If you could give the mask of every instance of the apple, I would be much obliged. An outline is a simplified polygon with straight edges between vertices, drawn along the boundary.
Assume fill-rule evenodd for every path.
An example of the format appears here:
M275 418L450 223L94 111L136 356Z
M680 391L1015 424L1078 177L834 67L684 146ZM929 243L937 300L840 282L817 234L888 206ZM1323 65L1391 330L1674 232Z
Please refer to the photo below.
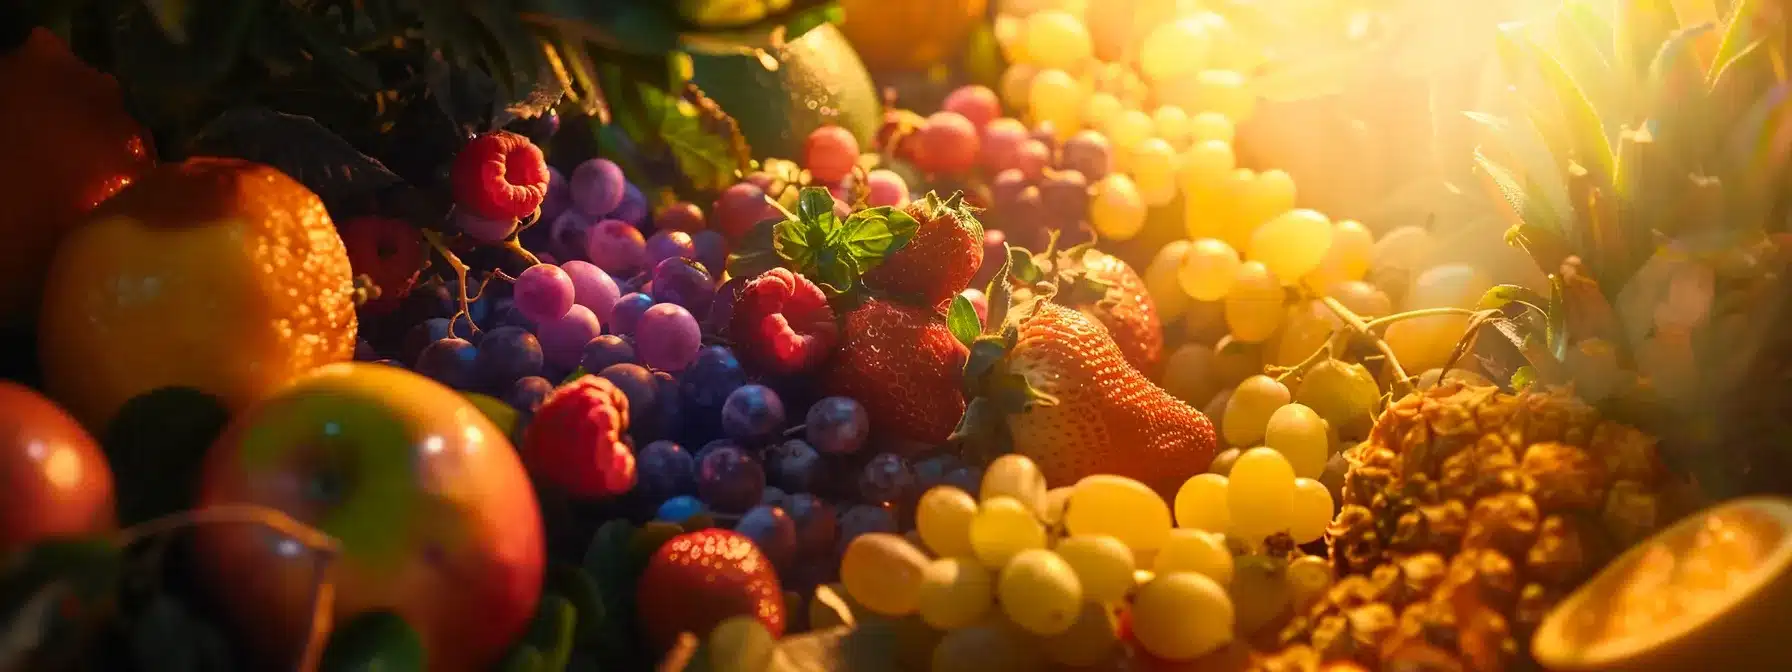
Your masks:
M92 437L64 410L30 388L0 380L0 558L48 538L78 536L109 530L115 522L114 481L108 462Z
M533 489L510 441L473 405L451 389L413 372L380 364L342 363L322 366L236 416L208 452L201 476L200 509L242 503L275 509L336 539L341 549L326 571L334 592L333 622L344 623L356 615L381 609L397 613L419 633L431 670L484 670L524 632L538 604L545 562L544 532ZM232 618L246 629L252 648L271 665L294 661L307 638L319 558L292 538L256 525L210 524L195 531L198 562Z

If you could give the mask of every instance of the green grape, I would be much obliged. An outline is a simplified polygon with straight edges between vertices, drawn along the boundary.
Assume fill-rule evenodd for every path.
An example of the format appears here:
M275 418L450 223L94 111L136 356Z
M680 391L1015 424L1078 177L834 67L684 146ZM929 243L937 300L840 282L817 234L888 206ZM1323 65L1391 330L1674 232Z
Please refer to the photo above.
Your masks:
M1269 220L1257 228L1253 234L1248 254L1249 258L1262 262L1268 270L1286 284L1291 285L1317 268L1325 256L1331 242L1332 224L1325 215L1311 209L1297 209L1287 211Z
M1236 169L1236 154L1229 140L1197 140L1181 155L1178 174L1179 186L1184 194L1192 195L1223 188ZM1189 235L1198 236L1192 229Z
M1235 126L1230 118L1217 112L1200 112L1190 117L1189 126L1190 141L1195 143L1217 141L1224 143L1229 147L1235 138Z
M1175 497L1175 514L1179 527L1215 533L1223 533L1231 526L1228 499L1228 477L1217 473L1206 473L1193 476L1180 487ZM1216 464L1221 461L1216 457Z
M1164 140L1173 148L1179 149L1189 146L1189 129L1190 119L1188 115L1182 108L1172 105L1161 105L1152 114L1155 135Z
M976 500L963 490L949 485L940 485L927 490L918 501L916 509L916 529L923 543L939 557L968 556L972 554L969 537L970 524L976 513L978 506Z
M927 556L900 536L883 533L868 533L856 537L848 545L841 561L840 574L842 584L853 599L868 610L885 615L898 616L913 613L917 607L917 590L928 562Z
M1135 480L1113 475L1091 475L1076 483L1065 510L1065 525L1072 535L1107 535L1115 537L1137 552L1146 553L1160 548L1173 526L1172 513L1164 501L1149 487Z
M1271 534L1288 530L1294 513L1293 502L1295 486L1293 468L1280 453L1270 448L1258 447L1242 452L1232 468L1228 482L1228 502L1232 526L1227 535L1252 544L1259 543Z
M1012 453L996 458L986 467L980 483L979 495L983 503L999 497L1008 497L1018 502L1035 515L1043 515L1047 485L1043 474L1035 463L1023 455Z
M1182 291L1195 300L1204 301L1217 301L1225 298L1230 292L1237 279L1242 263L1236 251L1224 241L1212 238L1200 238L1191 242L1178 270L1178 281Z
M1233 640L1235 622L1233 605L1224 587L1206 576L1190 572L1179 572L1156 577L1140 588L1134 598L1131 616L1133 638L1151 655L1173 661L1188 661L1220 649Z
M1210 42L1206 25L1198 19L1188 17L1161 25L1150 32L1141 43L1138 57L1140 68L1146 78L1154 82L1169 81L1204 67L1209 58Z
M1236 628L1239 634L1249 637L1256 634L1287 612L1291 602L1290 591L1279 568L1281 561L1256 555L1248 555L1238 558L1236 578L1227 586L1228 594L1235 608Z
M1373 245L1370 268L1396 268L1415 272L1434 256L1436 241L1426 229L1418 226L1405 226L1392 229L1381 236Z
M1316 478L1321 474L1330 455L1329 427L1323 418L1311 408L1297 403L1289 403L1275 410L1267 422L1263 441L1264 445L1281 453L1292 466L1297 477Z
M1269 376L1259 374L1250 377L1239 383L1228 402L1221 422L1223 437L1230 446L1241 447L1252 446L1262 441L1270 416L1279 408L1289 403L1290 393L1287 387Z
M1085 599L1105 603L1116 603L1123 599L1134 585L1135 557L1129 546L1112 536L1100 535L1083 535L1068 537L1056 545L1054 550L1075 572L1083 589Z
M1090 205L1090 221L1096 232L1105 238L1118 241L1127 240L1137 236L1143 229L1148 211L1137 186L1125 173L1114 172L1106 176L1094 185Z
M1295 542L1299 544L1305 544L1321 539L1333 519L1335 507L1329 490L1319 481L1309 478L1296 478L1294 484L1294 497L1292 503L1292 516L1289 531Z
M1074 624L1084 599L1083 590L1074 570L1054 552L1040 547L1019 551L1001 568L997 581L997 594L1004 614L1024 630L1036 635L1052 635L1064 632Z
M1302 376L1294 395L1294 401L1313 409L1342 437L1353 439L1365 438L1372 425L1380 400L1380 391L1373 376L1360 364L1328 359L1315 364Z
M1307 555L1290 561L1284 572L1284 579L1288 586L1293 602L1299 609L1318 601L1332 585L1334 578L1331 564L1324 557Z
M1092 600L1085 600L1073 624L1063 632L1043 638L1041 646L1047 659L1060 665L1079 668L1089 667L1115 658L1119 652L1118 621L1114 613L1106 604Z
M1016 554L1026 550L1043 548L1046 544L1045 530L1033 511L1011 497L1004 496L984 500L970 526L970 541L975 557L989 568L1001 568Z
M1226 321L1232 336L1243 342L1258 343L1266 340L1275 334L1285 316L1286 293L1277 278L1260 262L1252 260L1240 264L1233 283L1224 299Z
M1177 240L1166 244L1154 256L1143 273L1143 280L1157 310L1159 319L1166 323L1179 317L1189 305L1190 299L1179 283L1180 266L1192 243L1187 240Z
M1035 12L1026 18L1023 33L1025 50L1033 62L1045 68L1075 69L1081 66L1092 57L1093 43L1085 26L1077 17L1068 12L1057 10Z
M1063 522L1065 511L1071 495L1074 491L1074 485L1048 489L1045 498L1044 512L1040 519L1048 526L1054 526Z
M1075 132L1083 112L1083 90L1074 77L1062 70L1046 69L1038 72L1031 81L1027 98L1029 112L1036 121L1052 121L1055 125L1064 123L1068 120L1072 126L1069 132Z
M1289 305L1280 331L1269 343L1266 363L1278 366L1293 367L1304 361L1324 345L1331 335L1335 324L1332 314L1319 301L1300 300Z
M1097 129L1105 128L1112 119L1124 111L1124 105L1117 97L1110 93L1099 91L1090 95L1084 106L1082 121L1084 127Z
M1332 225L1331 241L1321 262L1302 279L1307 286L1316 290L1324 290L1342 282L1360 280L1365 277L1371 262L1375 241L1372 233L1360 223L1353 220L1339 220Z
M742 615L728 618L715 626L704 641L708 652L708 669L718 672L761 672L769 668L777 646L777 640L758 619L750 615Z
M1214 364L1215 355L1211 347L1195 343L1187 343L1174 350L1165 360L1161 387L1167 392L1188 404L1198 407L1218 392L1219 385L1211 370Z
M1391 299L1384 291L1370 283L1358 280L1337 283L1330 286L1327 293L1350 310L1365 318L1385 316L1393 312Z
M1190 528L1179 528L1173 531L1163 547L1155 556L1152 570L1159 576L1176 572L1193 572L1201 574L1223 585L1229 584L1233 580L1234 562L1223 535Z
M935 559L926 567L917 594L919 616L930 626L942 630L950 630L971 625L984 617L992 608L994 596L994 578L989 570L973 559L957 557Z
M1150 137L1131 147L1127 162L1128 170L1145 204L1153 207L1165 205L1172 201L1178 193L1178 171L1176 150L1163 138Z

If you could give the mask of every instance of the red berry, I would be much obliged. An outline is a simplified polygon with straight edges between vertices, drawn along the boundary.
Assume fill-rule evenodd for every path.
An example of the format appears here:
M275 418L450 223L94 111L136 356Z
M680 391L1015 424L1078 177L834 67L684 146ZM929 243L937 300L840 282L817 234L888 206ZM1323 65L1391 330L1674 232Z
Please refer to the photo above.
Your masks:
M737 355L751 367L764 372L790 374L812 370L828 358L838 342L839 334L835 316L822 290L808 279L785 268L775 268L747 282L736 299L729 327Z
M818 184L838 184L850 175L858 160L860 149L857 140L850 131L840 126L826 125L818 128L810 134L806 140L804 150L804 165Z
M515 219L527 216L534 212L546 198L550 175L541 150L523 136L505 131L496 131L475 137L456 156L450 175L456 203L487 219Z
M375 216L364 216L347 220L338 225L338 231L346 247L353 272L367 275L379 289L379 296L363 305L360 310L370 315L391 313L410 292L427 260L423 239L417 229L404 220Z
M782 636L786 623L785 604L780 581L768 558L745 536L729 530L712 528L675 536L654 552L637 584L637 622L649 642L658 652L669 648L680 634L687 632L702 638L723 621L734 616L752 616L761 622L775 639Z
M543 402L526 429L520 452L525 463L537 478L577 496L594 498L615 496L628 492L636 481L636 466L632 451L622 438L626 435L629 404L627 396L609 380L592 375L586 375L553 391Z
M952 91L942 103L942 110L958 113L970 121L980 131L992 120L1000 116L1001 108L999 98L995 92L988 87L977 85L967 85Z
M919 145L916 160L917 165L927 172L949 174L963 174L974 166L980 154L980 142L977 130L970 121L958 113L942 111L928 117L926 123L917 134Z

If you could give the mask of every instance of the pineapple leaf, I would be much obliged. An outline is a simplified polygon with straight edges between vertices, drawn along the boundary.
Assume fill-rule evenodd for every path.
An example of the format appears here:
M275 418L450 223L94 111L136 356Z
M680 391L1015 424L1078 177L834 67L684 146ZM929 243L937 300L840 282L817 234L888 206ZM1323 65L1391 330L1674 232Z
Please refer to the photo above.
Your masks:
M1528 229L1537 229L1560 235L1565 232L1563 219L1550 207L1548 199L1541 195L1532 183L1521 183L1519 178L1511 170L1489 158L1477 148L1474 157L1476 164L1484 173L1491 191L1506 204L1519 225Z
M1706 120L1705 127L1715 130L1730 127L1741 114L1746 111L1753 98L1758 92L1772 89L1775 82L1771 62L1771 51L1764 40L1756 39L1744 47L1729 60L1714 66L1707 97L1710 103L1705 107L1716 117ZM1706 143L1718 140L1715 136L1700 139Z
M1645 75L1657 48L1679 25L1671 0L1625 0L1615 3L1614 34L1614 50L1620 76L1636 81Z
M1788 101L1792 99L1792 83L1781 83L1760 96L1736 122L1724 147L1729 154L1724 163L1735 166L1745 174L1770 175L1769 165L1777 159L1773 147L1775 134L1783 132L1783 126L1792 116L1788 114Z
M1599 18L1591 14L1592 10L1583 3L1571 3L1563 6L1556 14L1554 30L1556 51L1560 60L1575 82L1580 83L1595 110L1621 109L1620 84L1612 75L1611 65L1599 39L1599 27L1587 25L1598 22ZM1615 120L1607 120L1607 124L1619 122ZM1614 129L1606 128L1607 133Z
M1547 309L1546 343L1550 355L1559 362L1565 359L1567 353L1569 338L1567 331L1567 312L1565 304L1562 280L1557 274L1551 274L1549 303Z
M1658 126L1657 135L1678 145L1666 148L1671 156L1683 159L1690 156L1683 151L1697 151L1697 140L1680 132L1703 123L1705 104L1705 82L1704 71L1693 49L1694 40L1713 29L1712 24L1702 24L1674 32L1660 47L1650 65L1643 89L1643 110Z
M1502 284L1491 288L1484 294L1477 305L1477 309L1482 310L1502 309L1511 304L1518 304L1528 309L1541 313L1545 311L1541 306L1546 304L1547 300L1539 293L1532 289L1520 285Z
M1760 0L1733 0L1731 10L1725 21L1725 29L1714 57L1711 62L1711 78L1714 82L1722 68L1730 62L1736 60L1743 50L1750 47L1753 42L1749 39L1750 29L1761 4Z
M1594 177L1602 183L1608 183L1613 174L1614 160L1612 147L1599 115L1584 91L1557 58L1533 44L1531 52L1543 78L1555 95L1563 117L1569 129L1574 159L1586 165Z

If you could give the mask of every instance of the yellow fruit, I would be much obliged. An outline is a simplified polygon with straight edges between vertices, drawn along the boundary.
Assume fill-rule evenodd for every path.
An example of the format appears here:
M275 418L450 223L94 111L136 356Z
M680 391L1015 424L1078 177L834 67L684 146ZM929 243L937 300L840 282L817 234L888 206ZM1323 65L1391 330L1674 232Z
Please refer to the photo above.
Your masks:
M1033 63L1043 68L1073 69L1079 67L1092 56L1093 47L1089 33L1080 20L1070 13L1060 10L1048 10L1034 13L1026 18L1022 34L1026 52Z
M1206 26L1199 20L1191 17L1177 20L1157 27L1147 35L1140 46L1138 61L1145 77L1155 83L1172 81L1204 67L1209 55L1210 44ZM1198 109L1183 105L1184 110Z
M1179 72L1166 79L1153 79L1160 103L1176 105L1189 112L1218 112L1236 124L1250 118L1255 108L1256 98L1242 73L1230 70L1203 70L1195 73Z

